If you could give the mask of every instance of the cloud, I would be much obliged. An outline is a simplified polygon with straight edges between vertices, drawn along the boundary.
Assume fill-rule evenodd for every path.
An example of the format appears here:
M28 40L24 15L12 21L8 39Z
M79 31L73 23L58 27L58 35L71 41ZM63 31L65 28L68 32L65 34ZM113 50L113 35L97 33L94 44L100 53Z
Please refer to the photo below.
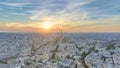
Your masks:
M5 18L6 21L11 20L9 21L14 21L16 17L17 18L16 20L18 24L14 23L7 24L15 27L16 26L20 28L22 27L27 28L36 28L39 24L37 23L43 23L45 21L50 21L52 24L59 25L57 24L64 25L67 30L68 28L68 30L72 28L72 29L77 30L84 29L84 27L87 31L87 28L91 28L96 26L101 27L105 25L108 26L120 24L119 21L120 21L119 18L120 13L119 12L120 9L118 8L120 7L119 4L120 1L118 1L110 0L109 2L107 1L89 0L18 0L14 1L8 0L5 2L0 2L1 7L0 7L2 11L4 9L5 13L4 11L2 15L1 13L1 16L5 17L5 15L7 15L12 18ZM26 21L22 19L27 19L27 21L30 21L28 24L19 24L22 22L26 22ZM7 27L9 26L4 25ZM22 20L21 21L21 22L18 21ZM29 17L29 20L28 19ZM36 27L33 27L34 26Z
M106 26L107 29L107 26L111 26L110 25L114 27L114 25L119 25L120 27L120 21L119 23L120 19L119 20L120 16L120 15L112 15L112 16L105 18L101 18L97 20L92 20L94 19L90 20L87 20L83 22L85 23L80 22L78 23L72 27L70 28L87 28L95 26L97 27L98 26Z
M11 14L16 15L24 15L22 16L27 15L29 14L24 13L17 13L15 12Z
M23 2L24 1L15 2L17 1L13 2L10 2L10 0L5 1L7 2L0 2L0 4L10 6L12 7L7 7L11 10L12 10L12 14L17 15L24 15L22 16L29 14L30 17L28 17L32 20L37 21L43 21L48 20L56 22L58 21L63 22L76 21L85 20L85 18L87 18L88 11L84 10L79 10L79 8L76 8L92 2L94 0L74 0L76 1L72 0L56 0L58 1L54 0L46 0L42 1L44 0L37 1L39 0L33 1L33 0L31 1L27 0ZM15 7L19 7L19 9L16 8L12 8ZM23 9L19 11L18 10L20 9ZM33 7L33 11L32 9Z
M31 3L10 3L4 2L0 2L0 4L10 6L18 6L16 7L21 6L23 6Z
M58 24L64 24L69 23L73 23L81 21L84 21L87 17L88 12L86 11L70 11L68 12L60 10L62 11L53 12L55 11L45 10L38 11L40 10L36 11L30 18L31 20L36 21L48 21Z
M67 8L67 10L71 10L77 7L79 7L90 3L94 1L95 0L66 0L67 2L66 10Z
M120 31L118 30L120 27L119 28L120 24L119 21L120 21L119 17L120 19L120 15L116 15L114 16L110 16L112 17L96 20L85 20L84 22L80 21L75 23L70 23L64 24L66 23L62 24L56 24L52 27L54 27L53 30L58 31L59 31L60 28L63 28L64 31L67 31L70 32L68 31L73 32L77 31L75 32L79 31L84 32L88 31L89 32L94 31L92 32L106 31L110 31L108 32L113 31ZM38 32L36 31L41 31L43 30L41 26L42 23L38 22L24 23L25 24L17 22L10 23L10 22L8 23L0 24L0 31L6 31L4 30L13 31L28 31L26 30L30 31L34 31Z
M64 0L62 3L62 4L50 2L48 1L46 6L46 4L41 6L40 6L34 10L30 11L27 11L33 14L30 16L30 19L36 21L34 20L39 21L47 21L45 20L50 21L52 21L57 22L57 23L62 21L64 24L66 22L81 21L85 20L85 17L86 19L89 12L85 10L78 10L80 9L75 7L79 7L89 3L93 1L94 0L84 0L86 1L78 0L75 1L73 0L67 1L69 0Z

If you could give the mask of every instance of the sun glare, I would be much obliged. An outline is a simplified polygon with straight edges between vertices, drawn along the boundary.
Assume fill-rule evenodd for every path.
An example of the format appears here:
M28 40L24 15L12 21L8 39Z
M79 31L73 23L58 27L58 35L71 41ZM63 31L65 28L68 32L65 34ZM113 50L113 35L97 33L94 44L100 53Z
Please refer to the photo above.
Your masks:
M50 29L52 25L51 24L50 22L44 22L42 25L43 28L46 29Z

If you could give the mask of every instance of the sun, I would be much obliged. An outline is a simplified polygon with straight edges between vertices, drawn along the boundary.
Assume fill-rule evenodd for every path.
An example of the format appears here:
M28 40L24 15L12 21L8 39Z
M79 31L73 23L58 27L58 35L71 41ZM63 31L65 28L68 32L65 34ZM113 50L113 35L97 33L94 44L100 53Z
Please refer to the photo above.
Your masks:
M51 22L44 22L42 25L43 28L46 29L50 29L52 25Z

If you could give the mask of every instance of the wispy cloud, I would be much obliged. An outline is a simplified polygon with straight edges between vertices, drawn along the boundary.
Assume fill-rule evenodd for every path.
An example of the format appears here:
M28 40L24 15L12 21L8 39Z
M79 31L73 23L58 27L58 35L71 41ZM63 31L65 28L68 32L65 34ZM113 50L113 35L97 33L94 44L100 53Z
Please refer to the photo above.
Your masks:
M4 17L4 21L10 22L9 21L9 20L15 22L17 23L10 23L7 25L15 26L19 27L19 30L21 27L28 28L26 27L35 29L39 24L37 23L43 23L44 21L48 21L52 23L53 24L57 25L60 24L65 26L66 30L72 28L74 32L74 30L80 30L85 31L81 29L83 29L90 30L87 28L91 28L92 31L94 29L91 27L96 27L97 29L97 26L102 28L105 24L107 27L111 27L112 25L116 26L117 24L120 25L119 20L120 11L120 7L119 5L120 1L110 0L109 1L109 2L106 0L101 1L99 0L14 0L16 1L8 0L3 1L5 2L0 2L0 17L1 15L0 19L1 21ZM27 24L23 24L23 22L25 22L28 21ZM5 25L3 25L6 27L9 27ZM9 19L8 18L9 16ZM34 26L36 27L33 27Z
M67 10L71 10L77 7L81 7L82 6L90 3L96 0L69 0L71 1L67 0L66 0L67 2L66 8Z
M0 2L0 4L10 6L23 6L31 3L10 3L4 2Z
M15 13L17 12L11 14L16 15L24 15L22 16L27 15L29 14L24 13Z
M32 13L32 14L30 18L31 20L42 21L47 21L45 20L55 22L57 23L60 22L64 23L69 22L81 21L85 20L86 17L87 19L87 15L89 12L85 10L78 10L80 9L76 7L80 7L93 1L94 0L84 0L86 1L79 0L73 1L75 0L69 0L71 1L65 0L62 4L56 3L58 4L54 4L54 2L51 2L47 1L47 5L45 4L44 6L40 6L35 9L36 10L29 11L27 11ZM45 2L41 3L44 4L44 3Z

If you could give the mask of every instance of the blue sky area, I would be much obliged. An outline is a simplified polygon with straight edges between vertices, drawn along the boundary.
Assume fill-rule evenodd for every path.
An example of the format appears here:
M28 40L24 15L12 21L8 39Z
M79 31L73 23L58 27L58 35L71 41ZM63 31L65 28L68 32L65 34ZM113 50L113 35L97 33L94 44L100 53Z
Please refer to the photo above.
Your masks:
M102 25L106 25L106 27L111 27L114 29L109 29L105 31L115 31L119 32L118 28L116 28L116 26L119 27L120 25L120 0L0 0L0 25L1 31L10 31L7 29L3 29L6 28L10 28L6 25L12 24L14 24L12 23L21 25L21 27L28 27L28 25L33 25L37 23L44 23L44 21L48 21L54 24L58 24L69 25L69 27L66 27L65 31L71 31L68 29L73 28L75 29L71 30L72 31L83 31L87 32L89 27L92 28L89 32L93 32L97 31L93 29L95 28L98 27L99 29L103 27ZM35 28L34 26L32 27L32 26L29 28ZM12 31L18 30L14 28L14 30ZM102 31L102 30L98 30L98 31ZM86 27L83 26L87 26L87 28ZM110 25L107 25L108 24ZM115 25L116 24L118 25ZM98 26L99 24L99 27ZM94 28L93 27L94 25ZM104 28L103 30L104 31Z

